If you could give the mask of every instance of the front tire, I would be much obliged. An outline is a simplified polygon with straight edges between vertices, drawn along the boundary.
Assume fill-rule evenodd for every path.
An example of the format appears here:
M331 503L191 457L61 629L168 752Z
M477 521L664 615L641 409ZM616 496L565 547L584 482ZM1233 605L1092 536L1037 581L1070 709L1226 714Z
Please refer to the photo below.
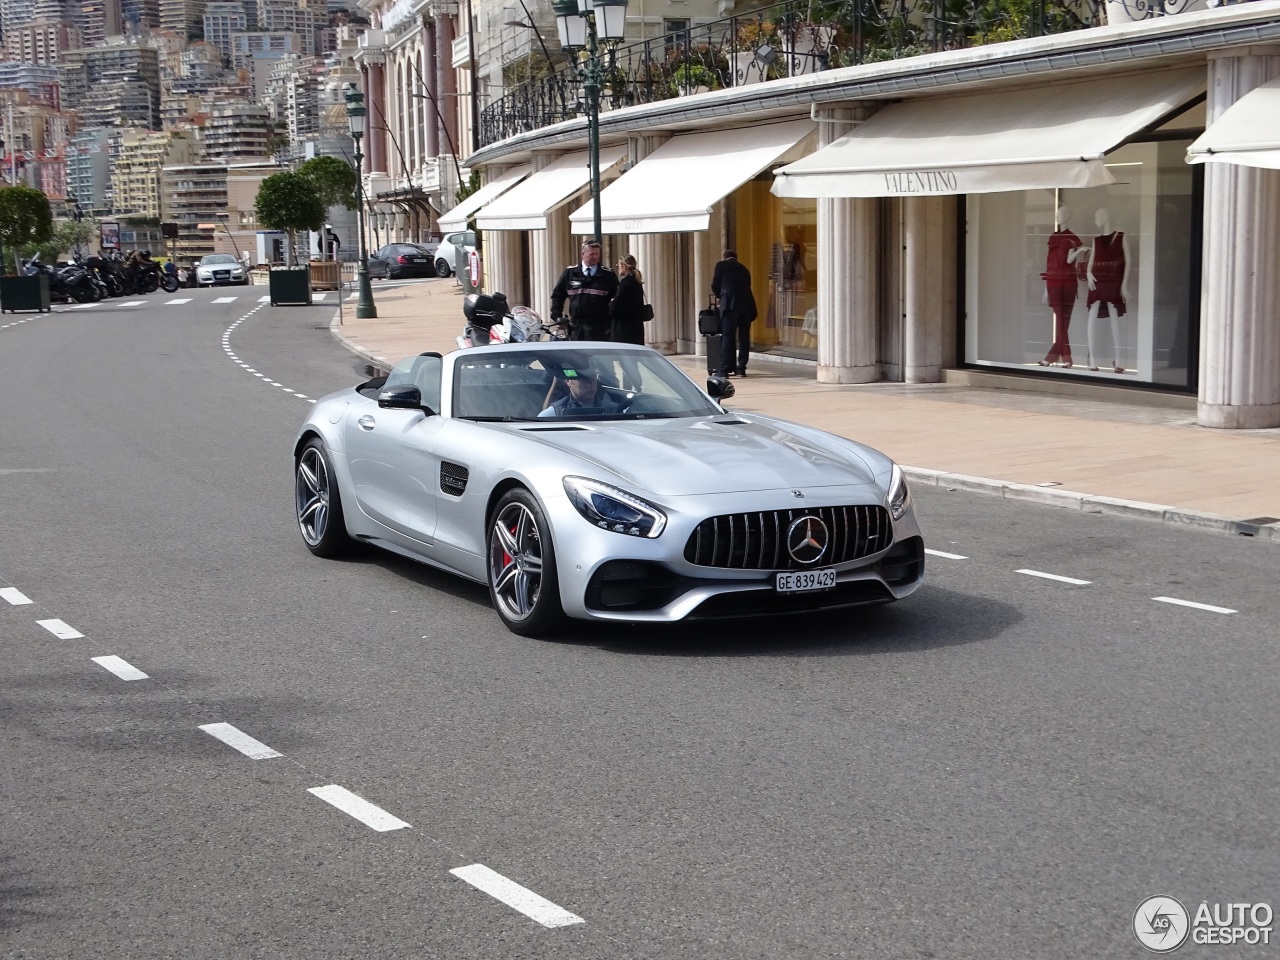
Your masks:
M351 549L352 541L346 530L343 511L336 479L333 474L329 455L322 441L316 437L307 442L297 460L295 471L295 511L300 531L309 550L317 556L331 558L343 555Z
M564 616L560 600L554 547L549 526L536 499L526 489L516 488L508 492L500 499L491 516L488 551L487 578L492 602L505 626L517 635L532 637L546 635L562 625Z
M452 270L447 260L440 258L435 261L436 276L440 278L449 278L452 274Z

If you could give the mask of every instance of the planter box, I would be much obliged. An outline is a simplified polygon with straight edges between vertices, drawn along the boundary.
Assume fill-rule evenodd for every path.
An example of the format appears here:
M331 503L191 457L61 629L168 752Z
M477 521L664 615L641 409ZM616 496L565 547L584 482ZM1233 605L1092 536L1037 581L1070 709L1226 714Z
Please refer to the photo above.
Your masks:
M269 274L269 292L271 305L312 305L310 272L307 266L291 268L272 268Z
M337 261L311 261L309 265L311 286L313 290L339 290L341 286L341 263Z
M0 312L32 311L51 312L50 294L47 275L39 275L28 277L8 276L0 277Z

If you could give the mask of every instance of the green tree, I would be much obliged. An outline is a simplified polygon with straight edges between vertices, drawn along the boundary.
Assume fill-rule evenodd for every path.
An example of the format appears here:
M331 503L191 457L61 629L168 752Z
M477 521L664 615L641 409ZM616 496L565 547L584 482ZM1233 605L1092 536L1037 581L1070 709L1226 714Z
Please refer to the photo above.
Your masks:
M52 212L48 198L43 192L27 186L19 185L0 189L0 249L11 251L15 257L15 267L21 267L16 258L22 248L28 245L45 243L52 238L53 230ZM0 261L4 256L0 252Z
M260 185L255 201L255 211L257 222L268 229L283 231L288 234L287 264L293 266L297 230L319 231L324 224L326 208L310 178L294 172L284 171L265 178Z
M96 245L100 237L100 224L95 218L87 217L80 221L68 220L59 222L54 228L52 242L59 254L79 250L83 252L90 250Z
M329 156L318 156L306 161L298 168L297 173L311 181L323 204L327 208L341 205L350 211L357 208L356 192L357 176L351 165L335 157Z

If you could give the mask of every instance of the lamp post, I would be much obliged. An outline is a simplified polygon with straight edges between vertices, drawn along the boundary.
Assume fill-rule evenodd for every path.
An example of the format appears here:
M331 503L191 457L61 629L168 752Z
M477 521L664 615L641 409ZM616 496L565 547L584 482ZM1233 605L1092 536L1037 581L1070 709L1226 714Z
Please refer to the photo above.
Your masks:
M553 0L560 43L575 60L585 47L587 58L577 69L587 100L589 167L593 210L594 241L598 244L602 242L602 225L600 197L599 122L599 101L604 78L604 66L600 58L600 42L610 46L616 45L624 36L627 0Z
M364 96L352 82L344 86L344 96L351 134L354 146L354 155L357 178L356 183L358 233L358 261L357 268L358 298L356 308L356 319L375 319L378 315L373 299L372 291L367 269L367 251L365 237L362 167L363 156L361 146L365 131L366 109L364 105Z

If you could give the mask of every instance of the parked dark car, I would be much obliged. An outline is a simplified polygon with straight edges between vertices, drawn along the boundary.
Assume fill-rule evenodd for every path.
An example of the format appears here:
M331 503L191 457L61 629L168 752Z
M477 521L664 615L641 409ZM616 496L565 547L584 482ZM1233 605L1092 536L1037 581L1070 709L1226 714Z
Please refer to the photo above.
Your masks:
M368 271L371 278L381 278L398 279L410 277L432 277L437 276L432 249L424 245L407 243L386 244L368 257Z

